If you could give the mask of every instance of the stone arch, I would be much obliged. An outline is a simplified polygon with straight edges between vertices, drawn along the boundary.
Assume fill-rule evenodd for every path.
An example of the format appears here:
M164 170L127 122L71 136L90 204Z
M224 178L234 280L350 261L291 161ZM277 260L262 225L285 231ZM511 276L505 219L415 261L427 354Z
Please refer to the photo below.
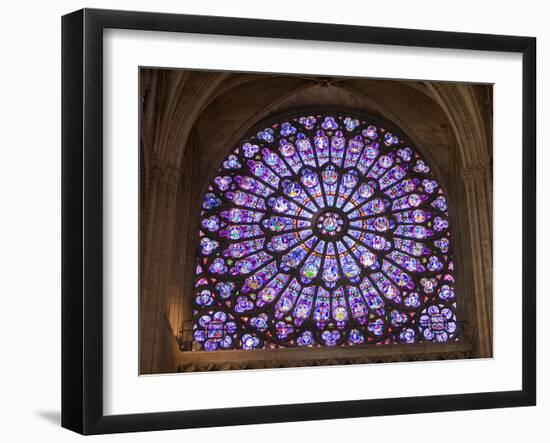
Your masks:
M473 280L474 295L471 299L470 312L472 329L478 331L474 340L475 350L481 355L492 355L492 279L493 271L492 248L493 241L492 214L492 195L493 183L491 145L492 147L492 114L483 111L483 105L475 95L471 85L429 83L427 87L430 95L441 105L453 126L462 163L460 173L467 201L467 216L469 223L461 223L467 226L469 233L468 247L472 266L466 274ZM481 118L484 113L487 118Z

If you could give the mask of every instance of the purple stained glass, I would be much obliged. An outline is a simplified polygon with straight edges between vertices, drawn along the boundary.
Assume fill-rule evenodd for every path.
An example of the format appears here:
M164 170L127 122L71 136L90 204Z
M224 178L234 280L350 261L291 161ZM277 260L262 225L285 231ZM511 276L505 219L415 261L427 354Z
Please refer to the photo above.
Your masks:
M449 218L449 203L431 167L401 131L358 115L318 112L272 122L240 141L222 162L202 199L194 293L194 349L209 351L232 349L252 350L297 347L363 346L373 344L440 342L456 340L458 336L457 302Z

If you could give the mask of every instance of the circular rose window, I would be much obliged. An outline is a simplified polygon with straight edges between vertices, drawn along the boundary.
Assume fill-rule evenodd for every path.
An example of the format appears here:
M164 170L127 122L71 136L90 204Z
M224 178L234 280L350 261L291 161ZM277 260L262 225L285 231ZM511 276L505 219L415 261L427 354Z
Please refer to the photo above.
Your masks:
M354 115L333 113L300 115L277 122L242 140L223 161L202 200L194 305L194 350L275 348L301 346L347 346L374 343L388 344L455 340L457 335L456 307L447 200L429 165L403 135L385 125Z

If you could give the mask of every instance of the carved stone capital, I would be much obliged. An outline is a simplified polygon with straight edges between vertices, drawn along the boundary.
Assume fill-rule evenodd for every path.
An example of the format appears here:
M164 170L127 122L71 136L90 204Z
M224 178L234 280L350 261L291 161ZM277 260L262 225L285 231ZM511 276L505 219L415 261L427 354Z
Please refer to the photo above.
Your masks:
M477 181L486 177L490 176L491 172L491 167L489 163L482 163L484 164L473 165L468 167L461 170L461 174L464 181L466 183Z
M153 158L151 164L151 182L159 182L166 183L170 185L177 185L180 176L181 170L168 164L157 158Z

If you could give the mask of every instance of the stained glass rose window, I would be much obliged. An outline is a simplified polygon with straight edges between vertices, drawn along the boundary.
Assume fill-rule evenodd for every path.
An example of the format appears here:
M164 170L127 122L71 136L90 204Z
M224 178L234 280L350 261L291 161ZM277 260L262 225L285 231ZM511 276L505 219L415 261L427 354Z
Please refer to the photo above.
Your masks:
M429 342L457 340L456 296L447 199L433 171L418 151L402 134L386 125L357 116L331 113L302 115L276 122L241 141L223 161L202 199L194 298L194 350L279 348L301 346L308 347Z

